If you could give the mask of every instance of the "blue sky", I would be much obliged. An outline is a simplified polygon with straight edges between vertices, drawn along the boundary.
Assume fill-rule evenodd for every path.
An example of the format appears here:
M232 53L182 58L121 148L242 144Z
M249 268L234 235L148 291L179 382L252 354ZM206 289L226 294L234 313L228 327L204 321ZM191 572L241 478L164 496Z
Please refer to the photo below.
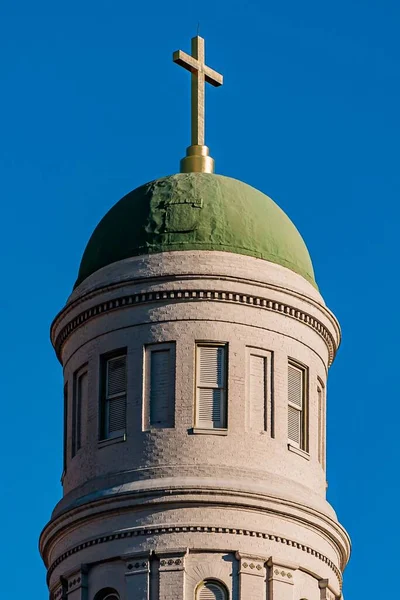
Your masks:
M328 396L328 497L353 539L353 555L345 576L345 596L355 600L373 588L374 599L392 596L393 575L398 569L398 485L397 480L399 407L397 349L399 321L395 300L398 294L400 87L400 7L394 0L272 1L205 0L201 2L73 0L64 3L45 0L3 0L0 5L0 142L2 292L1 297L2 330L1 361L2 383L1 488L3 597L12 596L23 578L33 600L46 597L45 574L37 549L38 536L61 492L62 444L62 373L49 342L49 324L70 293L85 244L99 219L121 196L144 182L177 171L189 139L189 76L171 62L173 49L189 50L198 25L205 39L209 65L225 74L225 87L207 90L207 138L218 172L244 180L274 198L298 226L310 250L321 291L343 326L343 343L330 374ZM376 551L384 551L384 577L376 569ZM365 580L366 569L376 581Z

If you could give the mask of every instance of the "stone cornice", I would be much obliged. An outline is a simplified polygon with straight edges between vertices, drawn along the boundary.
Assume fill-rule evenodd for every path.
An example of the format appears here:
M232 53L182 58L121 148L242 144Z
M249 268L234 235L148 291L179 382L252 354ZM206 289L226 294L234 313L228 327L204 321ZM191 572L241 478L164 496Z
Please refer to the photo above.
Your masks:
M222 497L215 501L218 506L225 506L236 507L243 504L241 500L245 495L245 504L246 510L267 512L275 515L282 519L297 523L316 532L324 537L335 549L338 554L340 570L344 570L349 558L350 548L350 541L346 532L338 523L319 511L292 501L270 496L266 499L268 504L251 503L253 496L256 501L261 499L258 494L243 494L236 491L232 499L232 490L228 490L229 497L224 501ZM46 566L49 566L49 558L50 548L54 549L54 545L60 534L64 535L67 530L79 528L85 524L99 519L105 511L109 514L132 510L132 497L124 494L124 498L109 497L96 500L67 510L61 513L47 524L42 532L39 545L41 554ZM165 498L161 500L151 495L150 504L147 503L144 495L140 494L136 499L135 505L148 505L155 506L154 502L165 502ZM167 502L180 502L180 490L175 489L173 493L167 493ZM202 491L208 496L210 490L202 487ZM199 497L191 498L198 506ZM207 505L210 505L210 500L206 500ZM301 545L298 537L297 543ZM186 503L190 498L186 497Z
M79 328L88 322L106 313L145 304L153 304L166 301L175 302L192 302L205 301L235 303L270 311L278 312L288 317L301 322L315 331L325 341L329 355L329 365L333 362L338 346L336 341L330 332L321 321L304 311L292 305L257 295L253 295L222 290L197 289L165 289L158 291L146 291L134 293L111 299L101 302L81 312L69 321L59 332L55 338L55 321L52 327L52 341L60 362L62 348L67 339Z
M241 535L261 538L296 548L315 557L327 565L335 573L341 588L342 586L342 576L340 571L336 565L328 557L309 546L295 541L289 538L262 531L198 525L159 526L137 527L115 531L108 534L90 538L71 548L59 556L49 567L47 575L47 582L49 585L50 577L57 566L70 556L90 547L116 540L134 537L152 535L150 536L162 535L172 533L183 533L188 532L193 533L228 534L236 536Z

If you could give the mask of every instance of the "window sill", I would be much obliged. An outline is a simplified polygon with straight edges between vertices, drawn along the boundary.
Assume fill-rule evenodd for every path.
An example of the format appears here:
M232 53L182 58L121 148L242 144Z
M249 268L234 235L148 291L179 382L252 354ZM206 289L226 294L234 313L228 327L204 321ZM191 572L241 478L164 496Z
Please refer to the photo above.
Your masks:
M188 431L193 434L210 435L228 436L228 430L225 428L204 428L194 427Z
M289 451L290 451L302 457L307 460L310 460L310 456L309 453L304 450L301 449L294 446L289 443L288 446Z
M104 439L98 441L98 447L99 449L116 443L125 442L126 440L126 433L122 435L117 437Z

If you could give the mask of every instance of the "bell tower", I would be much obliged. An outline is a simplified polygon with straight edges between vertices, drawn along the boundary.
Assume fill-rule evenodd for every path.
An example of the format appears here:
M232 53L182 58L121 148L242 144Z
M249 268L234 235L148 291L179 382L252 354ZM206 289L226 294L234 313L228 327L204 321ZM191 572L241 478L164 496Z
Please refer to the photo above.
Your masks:
M340 326L319 292L307 247L291 220L267 195L240 181L216 174L204 137L204 84L222 85L222 76L205 65L204 42L199 36L192 40L192 56L178 50L173 60L192 72L192 141L179 173L147 183L129 193L112 207L95 229L84 252L74 290L51 326L51 340L64 372L64 448L63 493L40 537L40 550L45 563L51 600L338 600L342 597L342 574L350 555L350 540L326 499L326 401L329 369L340 342Z

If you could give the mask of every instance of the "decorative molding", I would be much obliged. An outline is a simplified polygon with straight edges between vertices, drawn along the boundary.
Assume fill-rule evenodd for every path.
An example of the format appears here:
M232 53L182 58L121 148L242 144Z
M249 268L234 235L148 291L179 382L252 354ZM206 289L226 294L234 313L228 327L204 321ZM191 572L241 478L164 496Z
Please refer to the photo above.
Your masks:
M150 571L150 556L149 551L145 553L141 552L139 553L130 555L129 558L123 557L126 558L126 571L125 575L129 576L133 575L142 574L148 574Z
M269 581L277 581L288 584L294 585L294 573L300 566L287 563L282 563L280 559L276 560L273 556L268 560L267 564L269 568Z
M235 556L239 562L239 574L253 575L265 578L265 567L266 559L260 557L249 555L243 554L238 551Z
M66 324L61 330L53 342L55 350L60 361L62 347L71 334L86 323L103 314L113 311L138 305L168 301L179 302L208 301L243 304L253 307L281 313L308 326L318 333L326 343L329 354L329 365L333 362L337 349L337 344L329 331L319 320L307 313L290 305L258 296L224 291L191 289L179 290L174 289L148 292L141 292L105 301L83 311Z
M47 575L48 583L51 575L58 565L70 556L86 548L108 542L125 538L152 535L150 536L172 533L183 533L187 532L196 533L208 533L213 534L217 533L258 537L297 548L315 557L328 565L337 577L341 586L342 583L342 576L340 571L337 567L328 557L308 546L287 538L259 531L207 526L171 526L169 527L152 526L144 528L133 528L129 530L124 529L111 534L89 539L63 553L50 565ZM177 555L178 551L171 550L165 552L171 559L173 554ZM172 565L176 570L180 565ZM156 553L161 557L160 553ZM161 558L165 559L165 555Z
M336 597L334 593L330 590L329 585L329 580L327 579L323 579L319 581L320 595L320 599L323 600L336 600Z
M159 559L159 571L171 571L184 570L185 566L185 558L188 553L188 548L181 548L177 549L171 549L159 550L155 552Z
M82 580L80 574L75 574L75 575L70 578L69 577L68 586L68 593L73 591L81 587Z
M54 592L51 593L50 596L53 600L57 600L59 598L63 598L61 597L65 596L66 589L66 585L65 585L62 584L58 585Z
M67 576L62 576L59 581L50 593L50 600L65 600L69 594L74 592L77 590L81 590L83 595L79 597L86 598L86 595L88 583L87 581L88 567L86 564L82 564L79 569L74 571Z

